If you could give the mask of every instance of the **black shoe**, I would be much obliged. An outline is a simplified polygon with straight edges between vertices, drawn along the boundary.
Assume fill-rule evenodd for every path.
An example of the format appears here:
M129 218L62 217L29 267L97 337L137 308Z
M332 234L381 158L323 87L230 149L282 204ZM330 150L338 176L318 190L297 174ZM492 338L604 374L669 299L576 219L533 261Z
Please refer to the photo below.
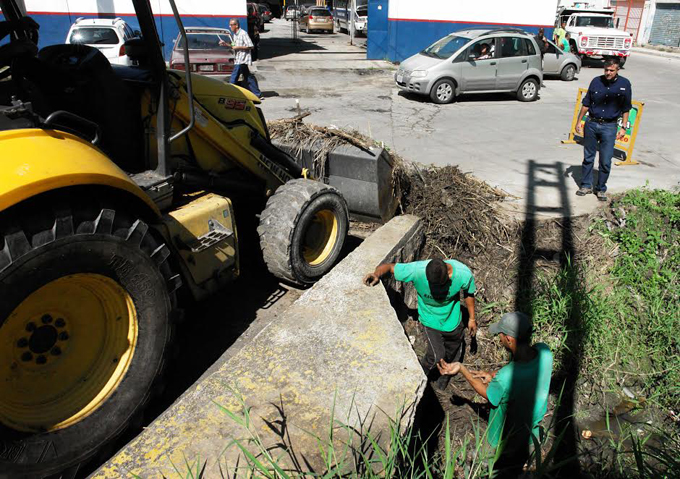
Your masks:
M577 197L578 196L585 196L589 194L592 194L592 190L590 188L582 187L576 192Z
M602 191L598 191L597 190L596 195L599 201L607 201L607 199L606 192Z

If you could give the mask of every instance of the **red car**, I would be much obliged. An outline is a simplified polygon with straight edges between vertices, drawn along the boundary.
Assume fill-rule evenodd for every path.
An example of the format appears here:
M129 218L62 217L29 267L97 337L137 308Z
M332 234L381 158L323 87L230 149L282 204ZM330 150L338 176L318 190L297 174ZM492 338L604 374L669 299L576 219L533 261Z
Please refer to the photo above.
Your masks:
M190 71L205 75L230 75L234 67L234 53L231 47L231 37L229 29L209 27L186 27L186 31L189 50ZM185 70L184 53L184 41L179 35L175 42L170 62L170 69ZM220 41L226 42L227 46L221 46Z

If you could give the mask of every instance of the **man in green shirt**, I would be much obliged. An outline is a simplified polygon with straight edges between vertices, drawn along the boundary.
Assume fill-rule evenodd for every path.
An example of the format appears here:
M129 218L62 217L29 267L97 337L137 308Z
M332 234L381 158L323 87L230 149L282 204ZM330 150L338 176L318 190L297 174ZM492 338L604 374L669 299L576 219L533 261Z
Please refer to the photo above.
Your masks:
M531 320L522 312L506 313L499 322L490 326L489 331L493 334L498 334L501 344L512 356L512 360L497 372L470 371L459 362L449 363L441 360L438 366L441 375L453 375L461 373L476 392L490 402L491 408L487 433L487 440L492 447L496 448L501 444L500 456L493 468L505 477L517 477L529 456L529 446L532 442L531 434L538 439L539 424L546 413L552 369L553 355L545 343L530 344L532 328Z
M408 263L381 263L375 270L364 278L364 283L369 286L375 286L383 276L391 272L397 281L413 283L417 294L419 320L424 327L428 343L428 350L421 362L425 374L429 376L431 372L437 373L437 365L440 360L457 361L462 358L464 347L464 337L465 327L462 321L460 302L460 292L463 292L469 317L467 328L470 336L474 336L476 331L474 294L476 290L474 280L470 269L459 261L435 259ZM440 376L435 383L436 388L443 391L450 381L450 376Z

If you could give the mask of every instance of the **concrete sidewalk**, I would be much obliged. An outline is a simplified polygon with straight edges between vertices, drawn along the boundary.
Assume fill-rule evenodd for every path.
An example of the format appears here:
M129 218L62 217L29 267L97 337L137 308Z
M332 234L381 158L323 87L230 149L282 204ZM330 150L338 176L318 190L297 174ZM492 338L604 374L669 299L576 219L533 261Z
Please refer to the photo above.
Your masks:
M293 38L292 22L276 19L266 26L267 30L261 34L260 49L260 59L254 63L254 71L303 70L320 70L385 69L395 68L393 64L386 61L374 60L366 60L366 37L357 38L354 45L349 45L349 36L345 34L313 33L299 32L297 40Z
M642 54L674 59L680 60L680 48L675 48L669 47L667 50L663 47L645 46L643 47L634 47L631 49L633 53L638 54Z
M146 478L175 477L175 466L186 475L186 464L206 464L205 477L232 477L237 464L244 468L246 462L235 440L256 455L262 450L251 442L256 437L282 467L289 468L298 464L304 469L323 473L325 460L319 449L328 440L332 426L337 454L343 453L343 443L356 439L341 424L366 432L370 429L373 438L387 448L393 419L404 428L410 425L425 385L425 377L388 297L387 291L381 285L370 289L361 283L362 276L383 261L411 261L418 256L424 239L419 220L412 216L400 216L380 228L312 288L306 291L278 320L267 327L214 372L202 380L92 476L99 478L116 478L136 476ZM346 457L336 457L335 461L351 460L349 449ZM247 412L249 423L243 421Z

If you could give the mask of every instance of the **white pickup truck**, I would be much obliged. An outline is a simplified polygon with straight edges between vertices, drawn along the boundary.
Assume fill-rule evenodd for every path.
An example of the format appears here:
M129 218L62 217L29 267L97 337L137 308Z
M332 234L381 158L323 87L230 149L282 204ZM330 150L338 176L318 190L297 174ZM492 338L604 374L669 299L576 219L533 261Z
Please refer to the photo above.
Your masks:
M569 9L565 8L558 12L557 19L557 27L563 22L567 23L565 29L570 35L571 52L577 54L583 59L587 57L619 57L621 65L625 63L630 53L633 41L632 34L615 28L613 9Z

